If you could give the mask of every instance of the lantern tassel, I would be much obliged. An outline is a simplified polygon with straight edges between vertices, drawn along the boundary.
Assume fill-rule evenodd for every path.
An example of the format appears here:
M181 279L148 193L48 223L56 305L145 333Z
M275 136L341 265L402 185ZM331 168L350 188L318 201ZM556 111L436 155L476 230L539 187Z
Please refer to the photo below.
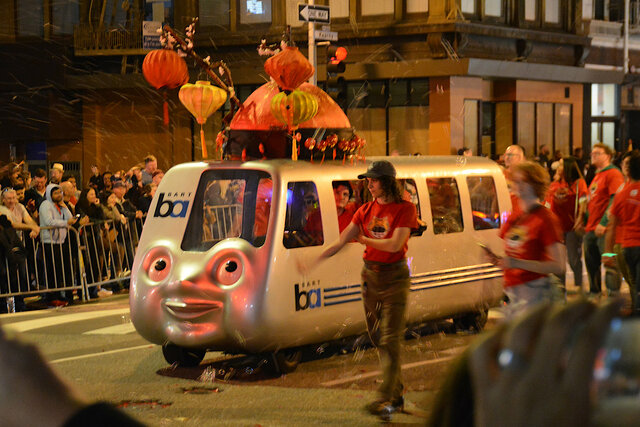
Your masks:
M201 140L202 154L203 159L205 159L208 157L207 153L207 149L205 139L205 134L202 126L201 124L200 136Z
M169 108L167 99L166 90L163 94L164 99L163 106L163 123L166 129L169 125Z
M295 135L292 139L292 159L293 161L297 161L298 160L298 156L297 141L295 137Z

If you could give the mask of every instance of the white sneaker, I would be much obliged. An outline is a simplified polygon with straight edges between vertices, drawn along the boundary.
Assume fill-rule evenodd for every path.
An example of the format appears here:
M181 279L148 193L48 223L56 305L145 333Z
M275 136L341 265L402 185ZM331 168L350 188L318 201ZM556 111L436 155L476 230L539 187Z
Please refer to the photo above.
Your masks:
M105 289L100 289L98 292L98 296L101 297L111 296L113 293L112 291Z

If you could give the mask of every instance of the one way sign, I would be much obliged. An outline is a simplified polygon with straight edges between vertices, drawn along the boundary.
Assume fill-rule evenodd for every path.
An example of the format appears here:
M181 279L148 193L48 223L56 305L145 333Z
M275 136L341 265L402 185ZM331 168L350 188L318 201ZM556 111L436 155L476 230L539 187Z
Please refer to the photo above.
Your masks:
M326 23L330 23L330 9L328 6L314 5L302 4L298 4L298 17L300 21L311 22Z

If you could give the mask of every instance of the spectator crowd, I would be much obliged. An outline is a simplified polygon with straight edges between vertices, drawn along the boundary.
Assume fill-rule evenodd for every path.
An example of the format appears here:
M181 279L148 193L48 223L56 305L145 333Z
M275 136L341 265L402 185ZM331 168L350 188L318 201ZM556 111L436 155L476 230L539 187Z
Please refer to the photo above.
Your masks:
M137 240L156 189L164 174L157 166L157 159L149 154L142 162L126 171L122 170L101 172L96 164L91 167L91 176L80 192L74 174L65 173L62 163L53 163L48 172L40 168L31 173L24 163L8 163L0 168L0 294L28 292L35 295L38 290L49 290L40 294L40 306L65 306L81 296L77 287L81 282L79 265L84 265L88 283L110 282L108 286L89 286L89 298L105 297L128 287L128 281L111 283L115 277L126 277L130 270ZM0 313L10 310L21 311L26 309L23 294L10 299L0 298ZM50 290L65 287L75 288L58 291Z

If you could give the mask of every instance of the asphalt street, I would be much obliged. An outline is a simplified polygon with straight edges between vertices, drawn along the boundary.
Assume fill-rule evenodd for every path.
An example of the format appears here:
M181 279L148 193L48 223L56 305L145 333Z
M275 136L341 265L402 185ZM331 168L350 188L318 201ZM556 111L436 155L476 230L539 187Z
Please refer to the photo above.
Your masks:
M208 425L299 425L322 424L367 425L377 424L378 420L364 411L363 406L374 398L380 375L377 353L357 339L305 349L303 360L295 372L280 377L271 372L269 356L226 355L214 352L208 352L203 362L196 368L171 367L164 361L160 346L150 344L138 335L130 322L127 295L118 295L95 302L56 309L34 311L0 316L0 321L9 333L17 333L25 340L36 343L57 372L90 399L111 402L145 423L156 426L173 425L197 426ZM415 412L424 417L438 390L450 363L476 335L468 332L456 332L451 322L442 322L408 333L403 346L403 374L407 399ZM425 419L415 415L399 414L392 421L403 424L424 424ZM490 319L489 328L496 320Z

